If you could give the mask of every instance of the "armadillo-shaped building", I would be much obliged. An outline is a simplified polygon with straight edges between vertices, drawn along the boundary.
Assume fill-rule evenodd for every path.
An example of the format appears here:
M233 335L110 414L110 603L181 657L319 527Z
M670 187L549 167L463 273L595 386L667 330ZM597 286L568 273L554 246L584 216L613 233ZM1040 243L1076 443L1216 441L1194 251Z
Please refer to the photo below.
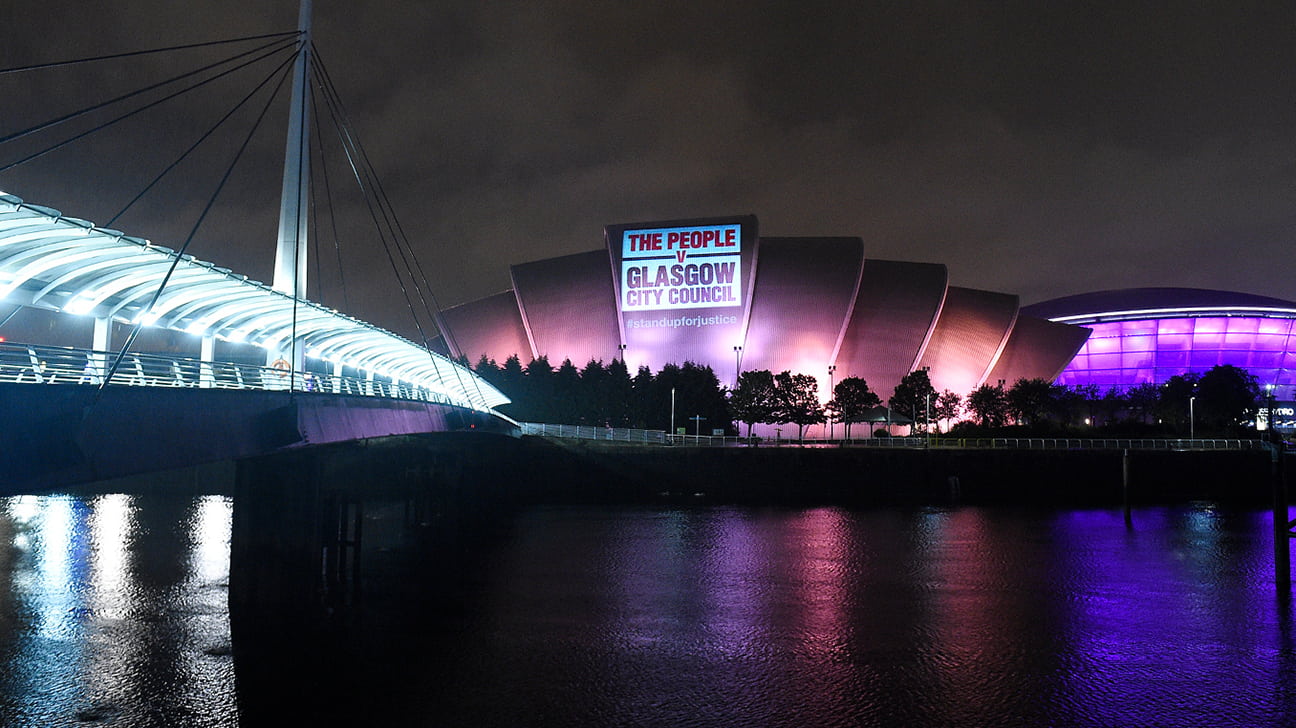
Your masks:
M580 366L591 360L623 359L633 371L644 364L656 372L664 364L690 361L711 366L722 383L733 383L740 371L763 369L815 375L826 398L831 380L859 376L885 398L908 372L926 368L933 387L965 395L982 384L1030 378L1055 379L1085 342L1090 329L1021 314L1017 295L952 286L945 265L869 258L861 237L760 237L754 215L616 225L605 228L605 248L511 266L512 289L443 311L444 347L475 362L483 355L500 362L514 353L524 362L543 355L556 364L567 359Z

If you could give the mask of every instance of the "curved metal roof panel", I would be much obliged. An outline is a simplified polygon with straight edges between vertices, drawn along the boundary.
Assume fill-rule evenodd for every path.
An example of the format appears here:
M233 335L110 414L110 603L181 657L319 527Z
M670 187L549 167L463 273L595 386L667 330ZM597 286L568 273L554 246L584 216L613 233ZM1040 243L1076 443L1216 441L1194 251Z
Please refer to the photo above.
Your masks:
M1296 303L1280 299L1243 293L1207 289L1156 287L1112 290L1087 293L1053 299L1022 307L1022 313L1057 322L1080 324L1111 320L1232 315L1269 315L1285 317L1296 316Z
M457 404L486 411L511 400L467 369L395 334L310 301L291 296L212 264L174 251L83 220L64 216L59 211L29 203L0 191L0 299L29 306L148 325L274 348L294 334L312 354L344 356L342 363L389 376L441 393ZM149 305L172 264L176 270L151 309Z

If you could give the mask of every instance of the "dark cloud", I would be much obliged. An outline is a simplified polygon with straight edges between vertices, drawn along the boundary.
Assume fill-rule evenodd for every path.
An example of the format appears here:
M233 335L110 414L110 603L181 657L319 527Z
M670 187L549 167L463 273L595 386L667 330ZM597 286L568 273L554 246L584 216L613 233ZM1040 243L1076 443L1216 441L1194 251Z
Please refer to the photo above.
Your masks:
M316 2L316 43L444 305L508 288L508 264L598 247L604 223L752 212L770 235L860 235L872 257L945 262L956 284L1020 293L1026 302L1093 289L1148 285L1221 287L1296 299L1281 260L1292 243L1296 92L1286 77L1296 59L1296 9L1280 3L699 3L535 2ZM297 10L290 2L52 2L0 9L0 66L292 29ZM106 221L162 165L239 96L246 81L90 144L0 174L0 188L78 216ZM196 254L260 277L269 275L283 118L276 112L241 166ZM176 71L180 60L151 58L0 78L6 100L0 133ZM352 311L408 334L407 315L382 247L348 221L342 248ZM168 242L186 236L214 181L196 170L129 215L129 232ZM326 297L337 294L336 258L327 235L322 275ZM363 209L350 200L339 206L363 224ZM341 189L346 170L338 165L329 182ZM226 154L237 144L233 134L219 144ZM219 176L221 154L207 160Z

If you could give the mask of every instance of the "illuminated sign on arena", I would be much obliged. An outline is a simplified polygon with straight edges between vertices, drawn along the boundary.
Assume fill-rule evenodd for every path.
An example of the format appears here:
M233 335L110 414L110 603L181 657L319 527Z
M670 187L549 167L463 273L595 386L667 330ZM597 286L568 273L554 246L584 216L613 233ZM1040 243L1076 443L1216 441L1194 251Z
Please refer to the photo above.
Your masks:
M742 306L742 230L738 223L690 227L626 230L622 234L620 282L622 312L634 311L733 307Z
M656 368L667 362L708 362L732 360L744 339L748 310L751 304L759 240L757 219L753 216L722 217L640 222L605 227L605 242L610 260L623 357L631 365L650 364Z

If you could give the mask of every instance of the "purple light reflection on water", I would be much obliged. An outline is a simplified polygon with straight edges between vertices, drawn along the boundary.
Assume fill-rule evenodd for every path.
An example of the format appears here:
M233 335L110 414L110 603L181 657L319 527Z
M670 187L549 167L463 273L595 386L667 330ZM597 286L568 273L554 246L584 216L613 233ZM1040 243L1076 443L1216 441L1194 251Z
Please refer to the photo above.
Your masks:
M1296 716L1296 687L1290 680L1296 667L1289 611L1278 604L1273 585L1272 541L1264 536L1271 523L1267 513L1223 513L1208 507L1189 509L1155 509L1136 512L1132 528L1122 529L1120 514L1107 512L1073 512L1059 515L1052 528L1076 549L1059 553L1058 573L1070 574L1067 637L1070 646L1064 693L1075 712L1072 720L1120 725L1143 725L1153 716L1164 725L1289 725Z
M490 672L494 680L531 685L488 711L451 712L457 719L484 725L508 725L508 716L533 713L537 704L571 706L554 716L569 725L597 725L594 715L616 724L726 726L862 725L1027 726L1043 725L1280 726L1296 716L1296 663L1289 613L1280 610L1272 588L1272 547L1267 513L1225 513L1201 507L1136 510L1130 528L1119 511L1030 511L987 509L895 511L692 509L683 511L551 510L526 516L525 541L506 550L527 556L491 578L496 584L526 584L513 601L492 606L493 638L508 646L508 659L491 658L464 675L459 691ZM562 566L564 550L592 557L584 574ZM554 604L568 605L556 630L545 617ZM599 676L596 684L570 678L571 672Z
M395 675L401 679L335 681L352 689L309 692L317 675L294 654L284 654L274 683L296 678L307 702L332 714L364 715L380 702L395 725L951 726L1284 726L1296 720L1296 660L1292 615L1273 594L1271 526L1267 512L1229 512L1203 506L1136 509L1128 526L1119 510L935 509L552 508L524 513L475 561L476 567L450 591L459 610L387 604L371 588L365 624L401 626L389 635L401 649L367 649L386 634L379 628L319 672ZM92 502L79 518L73 500L42 500L37 510L13 500L0 511L0 536L18 557L0 556L5 613L27 616L0 622L0 717L16 725L57 723L75 710L104 709L107 723L135 720L151 709L184 725L240 724L235 665L212 642L230 638L225 614L217 609L227 574L230 513L228 501L162 502L116 496ZM77 659L39 659L44 630L70 618L59 647ZM36 674L45 685L69 684L73 700L27 693ZM445 575L416 559L400 581Z

